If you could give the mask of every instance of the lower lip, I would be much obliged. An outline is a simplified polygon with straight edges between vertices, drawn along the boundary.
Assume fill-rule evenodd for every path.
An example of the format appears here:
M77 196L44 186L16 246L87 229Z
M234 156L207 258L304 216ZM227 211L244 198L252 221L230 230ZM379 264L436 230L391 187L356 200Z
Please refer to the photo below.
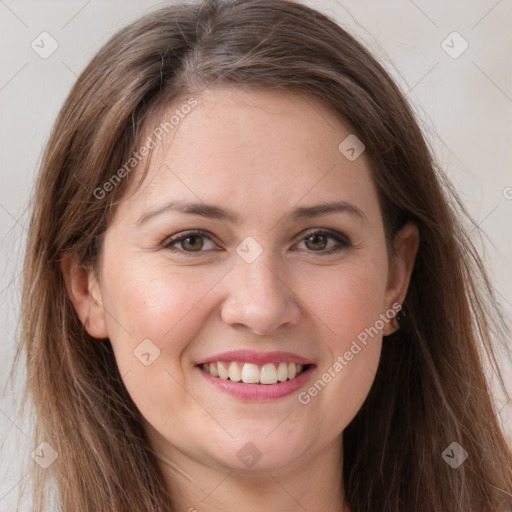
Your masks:
M244 400L262 401L279 399L289 395L297 391L311 376L316 366L311 365L298 376L292 379L274 384L250 384L222 379L218 377L214 377L200 368L198 370L208 382L215 386L222 391Z

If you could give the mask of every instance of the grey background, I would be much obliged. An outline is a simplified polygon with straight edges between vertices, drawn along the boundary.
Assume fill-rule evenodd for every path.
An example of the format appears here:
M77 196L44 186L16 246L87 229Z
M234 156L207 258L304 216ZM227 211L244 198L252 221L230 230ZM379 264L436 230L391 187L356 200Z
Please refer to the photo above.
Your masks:
M512 256L512 233L510 227L512 208L512 68L510 62L512 43L512 4L511 0L435 1L417 0L366 0L304 2L333 16L366 44L389 70L414 106L434 150L475 220L488 236L481 243L477 240L506 313L512 318L512 281L510 275ZM42 150L56 115L77 76L99 48L115 31L160 3L145 0L133 1L70 0L66 1L0 0L0 142L0 242L0 319L0 511L11 511L17 490L26 480L26 471L31 461L30 427L17 417L23 374L10 387L6 380L15 347L23 248L28 220L27 207ZM44 60L30 45L45 30L59 43L56 51ZM455 30L470 46L457 58L453 58L442 48L442 42ZM512 441L512 403L507 403L496 388L497 411ZM452 35L443 46L451 46L452 54L461 48L462 41ZM502 357L510 389L512 385L512 367L508 358Z

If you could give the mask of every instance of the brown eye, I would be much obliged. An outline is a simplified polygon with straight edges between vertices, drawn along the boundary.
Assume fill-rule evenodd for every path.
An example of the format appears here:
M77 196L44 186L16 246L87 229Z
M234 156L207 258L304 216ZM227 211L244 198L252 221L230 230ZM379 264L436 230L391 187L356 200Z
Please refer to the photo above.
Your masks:
M303 243L309 252L316 252L321 255L325 255L333 253L352 247L352 244L346 236L335 231L323 229L309 232L300 242L299 245Z
M161 244L162 248L178 253L203 253L210 249L215 249L215 245L210 236L208 236L202 232L194 232L189 231L187 232L182 232L169 238Z
M201 250L204 244L204 243L201 236L195 235L194 235L181 240L179 243L184 250L196 251Z
M327 243L328 237L322 234L313 234L311 235L305 239L306 243L306 245L309 249L316 250L324 250L327 245Z

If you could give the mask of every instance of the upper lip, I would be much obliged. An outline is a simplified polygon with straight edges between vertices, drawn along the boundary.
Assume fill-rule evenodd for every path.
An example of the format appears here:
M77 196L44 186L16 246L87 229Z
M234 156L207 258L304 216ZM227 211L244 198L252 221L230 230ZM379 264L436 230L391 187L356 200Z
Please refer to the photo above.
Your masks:
M199 365L212 362L227 362L231 361L252 363L261 365L263 364L275 362L290 362L303 365L314 364L311 360L290 352L281 351L261 352L250 350L235 350L216 354L201 360L197 364Z

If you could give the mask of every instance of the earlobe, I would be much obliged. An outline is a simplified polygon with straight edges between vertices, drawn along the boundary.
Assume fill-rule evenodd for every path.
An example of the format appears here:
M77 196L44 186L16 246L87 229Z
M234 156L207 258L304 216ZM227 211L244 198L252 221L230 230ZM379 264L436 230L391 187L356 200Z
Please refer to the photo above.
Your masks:
M418 227L412 222L408 222L397 233L394 240L394 256L390 263L386 293L386 305L391 309L395 303L403 304L406 296L416 257L420 241L420 237ZM391 334L396 328L390 332L384 332L385 335ZM394 327L390 324L388 330Z
M105 321L105 315L101 299L101 295L99 285L93 270L87 267L84 267L77 264L73 257L68 255L63 258L61 262L61 268L66 286L67 294L80 320L90 335L95 338L102 339L108 338L108 334Z

